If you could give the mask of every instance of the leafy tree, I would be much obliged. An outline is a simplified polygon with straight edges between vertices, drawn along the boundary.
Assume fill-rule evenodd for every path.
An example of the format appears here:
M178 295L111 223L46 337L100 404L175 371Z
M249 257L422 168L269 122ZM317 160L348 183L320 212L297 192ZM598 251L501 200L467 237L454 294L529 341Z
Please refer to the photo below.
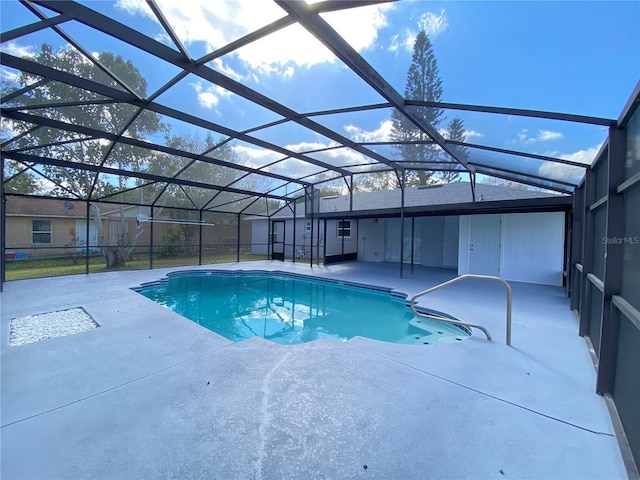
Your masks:
M371 191L388 190L400 188L398 177L397 173L388 171L386 172L379 172L362 175L354 185L354 190L361 192Z
M406 85L404 94L406 99L425 101L440 102L443 91L442 82L439 75L437 60L428 36L423 29L416 36L412 61L408 71ZM392 121L391 140L400 142L409 141L427 142L422 144L400 145L396 148L404 161L417 162L427 164L440 160L440 148L436 145L429 145L430 137L419 129L408 119L395 109L391 116ZM442 108L418 106L420 107L412 107L417 115L427 124L437 129L444 116L444 112ZM408 184L428 184L435 172L427 170L421 170L414 174L409 175Z
M4 166L4 193L27 194L31 194L33 195L41 192L42 188L33 175L18 163L6 158Z
M449 141L460 142L465 142L466 136L463 120L457 117L449 123L446 136ZM443 171L439 173L438 177L442 180L447 183L459 181L460 177L459 171L452 170L450 171ZM459 158L465 161L468 160L469 155L468 150L466 147L459 145L451 145L452 150L454 151ZM454 160L454 167L457 165Z
M514 181L507 180L495 177L486 176L478 181L481 183L489 185L507 187L521 190L534 191L543 191L543 189L536 187L531 186Z
M128 104L118 103L102 103L103 97L97 94L54 81L27 92L20 100L26 104L43 105L42 115L71 124L86 126L112 133L121 132L128 122L135 119L125 132L128 137L138 139L146 138L160 131L163 127L157 114ZM33 146L36 154L77 163L98 164L136 171L143 170L152 155L144 149L95 139L88 139L81 134L49 128L41 128L21 139L22 146ZM66 196L70 193L91 200L133 187L140 182L122 176L115 178L86 171L45 165L42 169L45 175L57 184L52 193ZM118 234L115 242L109 242L104 236L102 205L96 202L91 203L98 244L108 267L122 266L126 262L146 224L140 222L133 233L127 232L124 208L120 208ZM33 57L33 61L94 81L111 85L116 85L104 72L75 49L65 48L56 50L44 43L39 53ZM131 61L109 52L98 54L98 61L141 96L146 96L147 82ZM32 84L36 79L30 73L22 72L18 80L21 86ZM45 107L56 102L79 102L74 106Z

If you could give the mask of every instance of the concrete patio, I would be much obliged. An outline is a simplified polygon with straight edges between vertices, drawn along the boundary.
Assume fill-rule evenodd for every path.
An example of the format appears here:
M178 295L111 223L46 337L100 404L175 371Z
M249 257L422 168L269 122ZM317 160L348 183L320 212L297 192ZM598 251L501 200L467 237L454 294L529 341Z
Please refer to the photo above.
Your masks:
M488 327L495 340L489 343L479 331L462 343L434 346L414 346L386 343L358 337L342 343L327 339L295 346L282 346L257 338L235 344L132 292L130 288L162 277L174 268L6 282L2 300L1 478L5 479L82 478L196 478L244 479L319 478L421 479L430 478L586 478L607 479L628 478L604 400L594 392L595 371L584 340L577 335L577 322L560 287L513 283L513 346L505 346L505 294L502 285L471 281L434 292L420 304ZM346 263L326 267L264 261L196 268L281 270L386 286L411 295L455 276L455 271L419 268L399 279L397 264ZM10 318L82 306L101 326L91 331L9 348Z

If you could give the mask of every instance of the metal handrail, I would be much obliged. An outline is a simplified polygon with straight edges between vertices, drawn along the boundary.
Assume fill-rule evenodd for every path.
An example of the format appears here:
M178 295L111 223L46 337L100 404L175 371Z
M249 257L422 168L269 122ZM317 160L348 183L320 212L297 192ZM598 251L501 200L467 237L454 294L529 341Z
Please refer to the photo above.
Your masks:
M485 327L460 320L449 319L428 314L417 311L415 307L415 303L416 299L436 290L468 278L477 279L498 281L505 286L507 293L507 303L506 307L507 311L506 326L506 344L511 346L511 322L512 300L512 293L510 285L504 280L498 277L493 276L470 274L464 274L416 294L410 300L410 306L415 315L422 317L434 319L440 321L479 329L486 335L488 340L492 340L491 335Z

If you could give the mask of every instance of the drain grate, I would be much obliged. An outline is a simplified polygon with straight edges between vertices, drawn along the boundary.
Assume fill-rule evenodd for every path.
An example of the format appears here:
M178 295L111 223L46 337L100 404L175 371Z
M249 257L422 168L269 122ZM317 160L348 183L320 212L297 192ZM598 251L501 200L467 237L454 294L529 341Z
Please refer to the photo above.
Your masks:
M17 346L41 341L56 337L67 336L97 328L99 326L93 319L83 308L73 308L71 309L13 318L11 321L9 346Z

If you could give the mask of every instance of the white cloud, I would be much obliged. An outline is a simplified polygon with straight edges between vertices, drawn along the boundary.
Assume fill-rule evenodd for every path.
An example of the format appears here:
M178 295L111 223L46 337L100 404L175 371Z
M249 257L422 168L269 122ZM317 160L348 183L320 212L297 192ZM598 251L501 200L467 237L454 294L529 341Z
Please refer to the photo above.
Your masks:
M17 71L3 67L0 67L0 78L4 84L4 82L13 83L17 81L20 75Z
M584 150L580 150L576 152L569 154L563 154L559 155L559 158L576 162L582 163L586 165L591 165L600 149L602 145L598 145Z
M467 140L471 138L483 138L484 136L485 135L481 133L474 130L465 130L465 136Z
M541 129L536 132L538 133L534 136L530 136L527 129L521 129L517 134L517 139L521 142L527 143L529 144L543 142L558 140L564 138L564 135L560 132L553 131ZM516 143L515 141L511 141L510 144Z
M386 120L381 122L378 129L370 131L366 130L351 124L344 127L345 130L349 135L351 139L357 142L367 142L390 141L390 138L392 126L392 120Z
M294 158L283 159L283 155L273 151L245 145L237 145L232 148L244 158L243 164L253 168L260 168L271 163L275 163L264 170L274 173L280 173L294 178L317 173L325 168ZM361 154L348 148L335 149L307 154L308 157L331 165L340 167L366 163L372 161ZM301 142L294 144L283 146L288 150L299 153L314 151L336 146L333 142L328 143L316 142Z
M578 182L584 174L585 169L576 166L547 162L538 169L541 176L559 180ZM554 152L556 157L563 159L581 163L586 165L590 165L602 146L600 145L589 148L568 154L558 154L558 152Z
M412 52L418 31L423 30L432 38L437 36L445 31L449 26L444 7L439 14L431 12L426 12L421 15L417 23L417 29L406 28L401 32L390 37L389 46L387 47L388 51L398 54L402 50Z
M538 131L538 135L535 140L536 141L546 141L562 139L565 136L560 132L558 132L546 130L540 130Z
M204 45L207 51L212 51L287 14L273 1L229 1L191 0L178 3L170 0L159 0L160 9L171 24L176 34L189 50L189 46L198 42ZM264 74L281 74L287 76L293 75L292 65L310 67L317 64L335 61L334 55L297 23L237 50L233 53L252 69L257 70ZM388 4L378 4L332 12L323 16L356 50L360 51L370 47L376 42L378 29L386 24L385 11L393 7ZM117 6L131 14L139 14L157 20L144 0L118 0Z
M8 41L3 47L3 53L4 53L18 57L30 57L35 55L34 46L28 45L20 45L13 41Z
M231 95L231 92L217 85L210 85L205 88L203 87L201 81L189 84L196 90L198 102L201 106L208 109L212 108L218 104L221 97L227 97Z
M430 37L434 37L445 31L449 26L444 7L443 9L442 7L439 15L432 12L427 12L422 14L418 22L418 25L421 30L425 30Z

